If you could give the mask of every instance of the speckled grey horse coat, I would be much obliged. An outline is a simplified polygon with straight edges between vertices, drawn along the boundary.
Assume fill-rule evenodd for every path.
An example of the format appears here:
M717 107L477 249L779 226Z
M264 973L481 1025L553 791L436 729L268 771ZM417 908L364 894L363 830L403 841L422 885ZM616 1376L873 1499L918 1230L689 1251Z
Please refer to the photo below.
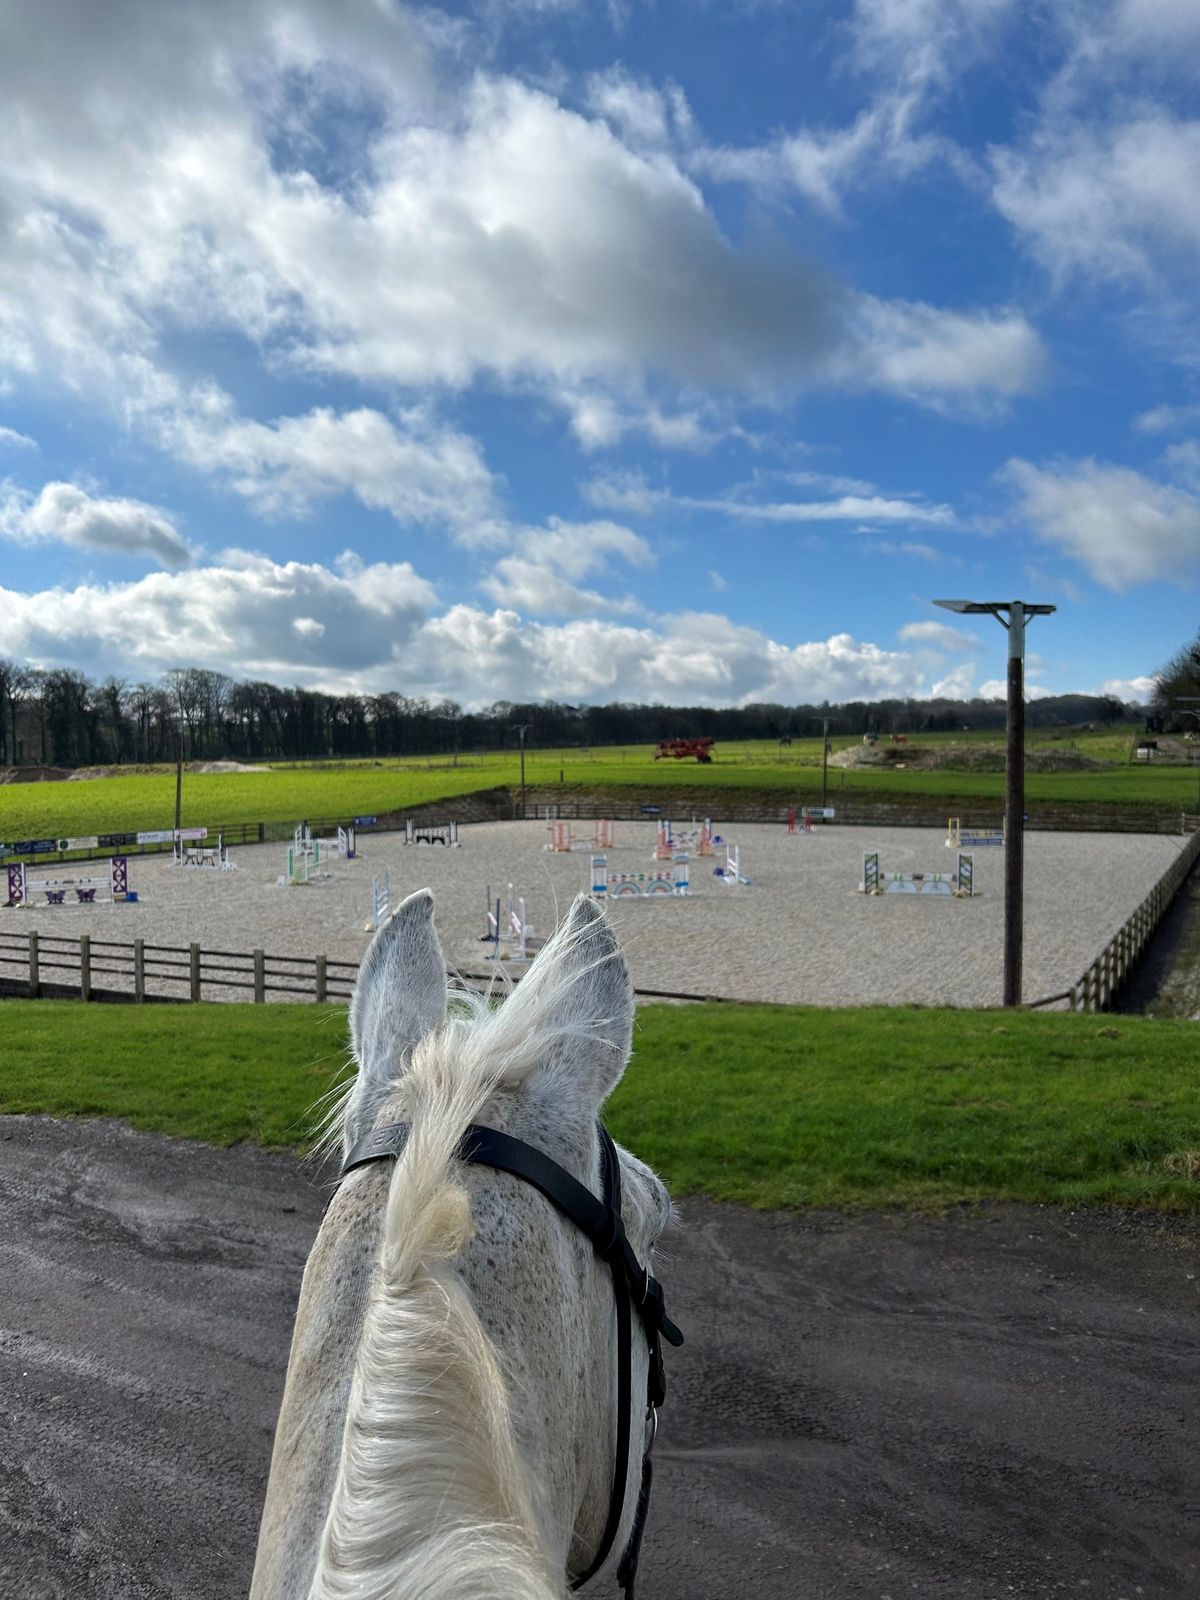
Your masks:
M369 1165L350 1173L333 1198L306 1267L262 1522L251 1600L324 1600L333 1596L402 1600L559 1600L598 1547L612 1488L616 1428L615 1319L611 1278L582 1233L521 1180L455 1160L454 1146L468 1121L482 1122L529 1142L599 1194L598 1111L624 1070L631 1044L633 997L627 969L599 906L581 896L511 997L498 1007L458 998L447 1017L445 965L433 926L431 893L410 896L376 937L363 964L350 1015L358 1071L340 1116L345 1149L376 1125L411 1120L410 1143L398 1162ZM671 1209L663 1185L640 1161L620 1151L629 1242L646 1265ZM642 1338L633 1339L632 1437L641 1438L648 1352ZM634 1448L623 1519L606 1571L615 1565L632 1524L640 1462Z

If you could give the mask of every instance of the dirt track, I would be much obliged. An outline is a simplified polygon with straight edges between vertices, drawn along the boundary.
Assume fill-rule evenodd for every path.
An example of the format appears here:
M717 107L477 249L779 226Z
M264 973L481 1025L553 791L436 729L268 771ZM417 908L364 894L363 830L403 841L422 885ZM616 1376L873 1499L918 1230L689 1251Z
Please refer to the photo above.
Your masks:
M694 1202L662 1272L689 1344L671 1358L671 1393L660 1439L658 1482L639 1592L648 1600L895 1600L912 1595L962 1600L1087 1594L1093 1600L1183 1600L1200 1592L1200 1455L1196 1447L1200 1224L1019 1208L986 1208L942 1218L789 1218ZM0 1131L0 1592L6 1599L231 1600L245 1593L299 1274L322 1204L291 1157L178 1143L106 1124L3 1117Z

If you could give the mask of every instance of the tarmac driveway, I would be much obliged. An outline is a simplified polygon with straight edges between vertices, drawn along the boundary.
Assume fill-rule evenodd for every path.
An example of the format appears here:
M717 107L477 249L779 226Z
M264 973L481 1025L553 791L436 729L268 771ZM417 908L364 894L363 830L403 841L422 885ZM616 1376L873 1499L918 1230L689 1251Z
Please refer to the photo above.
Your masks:
M1092 1600L1193 1600L1200 1591L1200 1323L1200 1222L993 1206L938 1217L787 1217L692 1201L662 1272L688 1345L669 1355L671 1393L659 1441L655 1499L638 1588L645 1600L896 1600L910 1595L971 1600L1086 1594ZM226 1151L134 1133L116 1124L0 1117L0 1593L7 1599L230 1600L246 1594L299 1277L323 1201L293 1157L244 1148Z

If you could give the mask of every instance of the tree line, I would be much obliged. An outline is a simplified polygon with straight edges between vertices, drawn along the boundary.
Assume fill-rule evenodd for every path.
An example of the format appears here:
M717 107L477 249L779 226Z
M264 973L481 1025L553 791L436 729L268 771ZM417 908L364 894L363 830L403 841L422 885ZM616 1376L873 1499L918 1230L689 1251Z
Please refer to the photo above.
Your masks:
M1159 670L1154 679L1154 693L1155 705L1168 731L1195 730L1200 724L1200 633L1192 642L1184 646Z
M782 740L819 735L822 718L831 718L831 732L845 734L1002 729L1005 719L1004 701L891 699L798 705L759 704L728 708L682 707L617 703L600 706L499 701L483 710L467 711L455 702L400 694L334 695L299 687L287 688L198 668L174 669L156 684L109 677L98 683L74 669L36 670L0 658L0 766L41 765L71 767L172 762L182 748L184 760L360 758L498 751L515 748L523 725L531 748L653 743L666 738L709 736L718 740ZM1031 726L1113 722L1141 716L1141 709L1110 697L1067 695L1035 700L1026 709ZM1200 639L1188 659L1200 695Z

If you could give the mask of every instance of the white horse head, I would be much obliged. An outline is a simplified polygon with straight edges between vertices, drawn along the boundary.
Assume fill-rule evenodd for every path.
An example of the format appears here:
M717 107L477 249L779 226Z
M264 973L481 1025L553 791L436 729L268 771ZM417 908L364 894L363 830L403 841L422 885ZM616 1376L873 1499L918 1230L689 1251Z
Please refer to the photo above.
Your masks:
M375 938L360 972L349 1020L359 1070L341 1107L341 1133L346 1153L374 1129L404 1121L410 1130L398 1160L371 1162L348 1172L331 1201L305 1270L262 1522L250 1600L560 1600L593 1563L617 1497L622 1511L602 1572L615 1567L636 1518L650 1354L634 1315L627 1420L633 1442L623 1484L613 1484L618 1450L618 1336L613 1273L581 1230L521 1178L459 1160L460 1142L470 1124L484 1124L538 1149L594 1194L600 1194L603 1156L596 1116L629 1059L633 1014L632 986L614 937L595 902L581 897L514 993L500 1007L458 995L448 1017L446 970L432 922L433 896L426 890L407 898ZM671 1206L659 1179L636 1158L618 1152L627 1242L647 1270Z

